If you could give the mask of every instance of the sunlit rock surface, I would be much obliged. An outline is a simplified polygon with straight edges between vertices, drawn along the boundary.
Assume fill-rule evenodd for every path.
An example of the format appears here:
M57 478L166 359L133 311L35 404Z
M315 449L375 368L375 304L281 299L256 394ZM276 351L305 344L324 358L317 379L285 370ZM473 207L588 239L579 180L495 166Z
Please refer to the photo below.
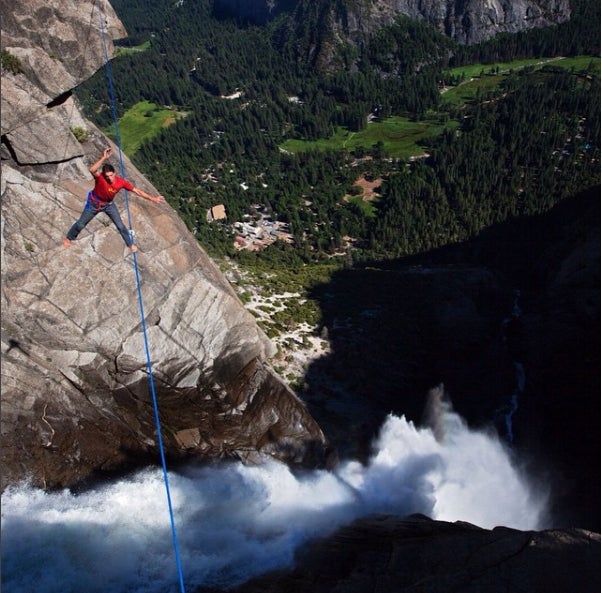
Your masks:
M70 485L101 472L158 460L157 435L152 398L153 389L157 397L167 457L239 458L254 462L266 454L293 463L321 463L326 439L304 405L272 370L267 361L275 349L222 275L168 204L158 204L130 195L128 216L123 193L116 198L125 222L131 218L139 251L136 256L143 304L141 309L133 257L108 218L100 214L67 250L62 245L63 236L80 213L92 181L88 168L109 142L81 113L70 92L73 87L104 65L97 9L93 2L21 2L17 8L2 0L2 46L20 61L21 72L2 71L2 244L2 486L26 478L44 487ZM123 37L125 31L108 4L103 15L108 36ZM152 194L158 193L124 156L126 177ZM80 145L71 131L76 125L87 129L90 138ZM150 383L147 346L153 372ZM117 149L112 160L118 166Z

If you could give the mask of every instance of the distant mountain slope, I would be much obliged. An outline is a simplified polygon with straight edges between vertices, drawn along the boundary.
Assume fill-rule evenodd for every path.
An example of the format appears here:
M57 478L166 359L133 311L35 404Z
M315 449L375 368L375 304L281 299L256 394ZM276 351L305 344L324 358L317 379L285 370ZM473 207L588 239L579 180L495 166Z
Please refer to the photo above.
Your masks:
M355 31L366 32L389 25L400 15L430 22L442 33L462 43L478 43L500 32L517 32L535 27L543 27L565 22L570 16L570 0L488 0L484 2L477 0L297 0L215 0L214 7L216 16L232 16L260 24L269 21L284 12L294 10L297 22L309 26L326 24L314 20L316 15L327 16L337 31L349 35Z
M307 47L315 63L324 66L330 63L335 53L335 47L344 44L363 46L366 40L382 28L392 25L398 17L403 16L430 23L436 30L461 44L476 44L491 38L500 33L515 33L532 28L549 26L567 21L570 16L569 0L554 1L510 0L492 0L485 2L469 0L459 2L450 0L384 0L377 2L366 0L349 0L342 2L335 0L300 0L294 14L297 41Z
M566 22L571 16L570 0L489 0L485 2L473 0L384 0L299 0L295 3L291 0L257 0L246 2L235 0L215 0L215 14L219 16L233 16L241 20L262 24L276 17L284 11L291 11L291 29L295 31L296 41L305 45L320 64L326 61L333 45L344 43L360 45L375 32L392 24L400 15L431 23L436 30L461 44L477 44L501 33L515 33L529 29L551 26Z

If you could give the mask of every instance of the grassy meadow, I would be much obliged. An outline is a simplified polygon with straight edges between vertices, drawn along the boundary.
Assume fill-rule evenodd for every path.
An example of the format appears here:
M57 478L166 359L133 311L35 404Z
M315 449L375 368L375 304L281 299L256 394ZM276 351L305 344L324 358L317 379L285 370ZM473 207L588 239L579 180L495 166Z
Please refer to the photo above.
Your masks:
M150 40L148 40L139 45L131 47L115 46L115 55L117 56L129 54L147 50L150 46Z
M372 121L362 131L354 132L339 126L332 137L313 141L294 139L287 140L280 146L283 150L294 153L309 150L352 150L359 148L369 151L380 143L383 152L393 158L408 159L424 155L423 140L441 134L445 128L456 128L460 122L448 119L444 113L434 113L419 121L395 115L382 121ZM463 78L457 86L445 88L442 92L443 105L450 107L459 107L475 100L478 94L496 90L508 73L527 68L538 70L547 65L551 65L600 77L600 59L587 56L579 56L571 58L528 59L490 64L476 64L457 68L449 71L450 75ZM119 121L119 128L122 150L131 157L145 140L151 138L186 114L143 101L127 111ZM114 130L104 130L110 138L115 139ZM141 51L140 47L129 51Z
M129 109L119 120L119 131L121 143L121 147L124 153L131 157L138 150L144 140L149 139L159 133L161 129L170 125L185 115L171 109L160 107L155 104L148 101L141 101ZM113 128L105 130L105 133L115 141L115 134Z
M593 58L589 56L576 56L578 57L566 58L562 57L546 59L527 59L489 64L477 64L455 68L448 72L451 76L462 77L462 81L456 86L444 89L444 103L457 107L473 101L479 91L483 93L498 88L502 79L511 72L515 72L527 68L537 70L549 65L566 69L577 73L581 72L586 73L589 69L591 74L600 77L600 58Z
M414 121L407 118L395 116L381 122L372 122L362 131L355 133L339 127L331 138L314 141L288 140L281 145L282 149L292 152L314 149L352 150L359 147L369 150L378 142L382 142L384 152L394 158L405 158L418 157L425 154L420 142L426 138L438 135L446 128L458 128L459 122L451 120L444 122L441 114L432 114L423 121ZM572 58L527 59L491 64L476 64L457 68L450 71L451 75L464 78L462 82L456 86L442 90L443 105L450 107L460 107L475 100L478 94L496 90L505 76L511 72L527 68L538 70L547 65L553 65L577 72L588 72L600 76L600 58L593 58L589 56L580 56Z
M419 121L415 121L404 117L393 116L385 120L370 122L364 130L357 132L352 132L339 126L332 138L309 141L291 139L286 141L281 145L281 149L291 152L296 152L313 149L324 150L338 150L342 149L352 151L358 147L368 150L381 141L383 152L391 157L407 159L425 154L421 144L422 139L440 134L447 127L457 127L457 122L443 123L438 116Z

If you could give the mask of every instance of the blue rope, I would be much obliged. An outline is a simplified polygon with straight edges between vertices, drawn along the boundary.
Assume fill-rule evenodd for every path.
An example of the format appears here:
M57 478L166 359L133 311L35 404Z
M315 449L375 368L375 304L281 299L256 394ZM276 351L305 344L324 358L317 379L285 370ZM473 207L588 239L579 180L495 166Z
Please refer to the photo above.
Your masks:
M146 357L150 388L152 396L159 448L161 459L171 525L171 529L181 593L185 593L184 583L174 517L171 499L162 435L159 413L154 383L150 352L147 335L140 279L136 253L134 252L133 257L139 305ZM103 18L99 1L98 6L103 47L113 115L115 134L119 155L121 176L125 178L125 172L117 119L115 98L109 62ZM124 189L129 230L133 242L134 234L132 227L127 190Z

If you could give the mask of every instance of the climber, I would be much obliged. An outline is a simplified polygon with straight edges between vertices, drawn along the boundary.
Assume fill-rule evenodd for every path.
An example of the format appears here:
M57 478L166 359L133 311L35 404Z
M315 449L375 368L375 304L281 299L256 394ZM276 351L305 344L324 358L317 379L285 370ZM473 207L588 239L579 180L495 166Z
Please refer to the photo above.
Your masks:
M123 188L139 196L157 203L165 201L162 195L153 196L140 189L135 187L128 181L116 175L114 167L110 164L104 163L111 154L111 148L106 148L100 158L90 166L89 170L95 179L94 189L89 191L84 209L80 217L72 226L63 240L64 247L69 247L86 225L100 212L107 214L119 231L123 239L131 252L136 252L137 248L124 224L113 200L118 191Z

